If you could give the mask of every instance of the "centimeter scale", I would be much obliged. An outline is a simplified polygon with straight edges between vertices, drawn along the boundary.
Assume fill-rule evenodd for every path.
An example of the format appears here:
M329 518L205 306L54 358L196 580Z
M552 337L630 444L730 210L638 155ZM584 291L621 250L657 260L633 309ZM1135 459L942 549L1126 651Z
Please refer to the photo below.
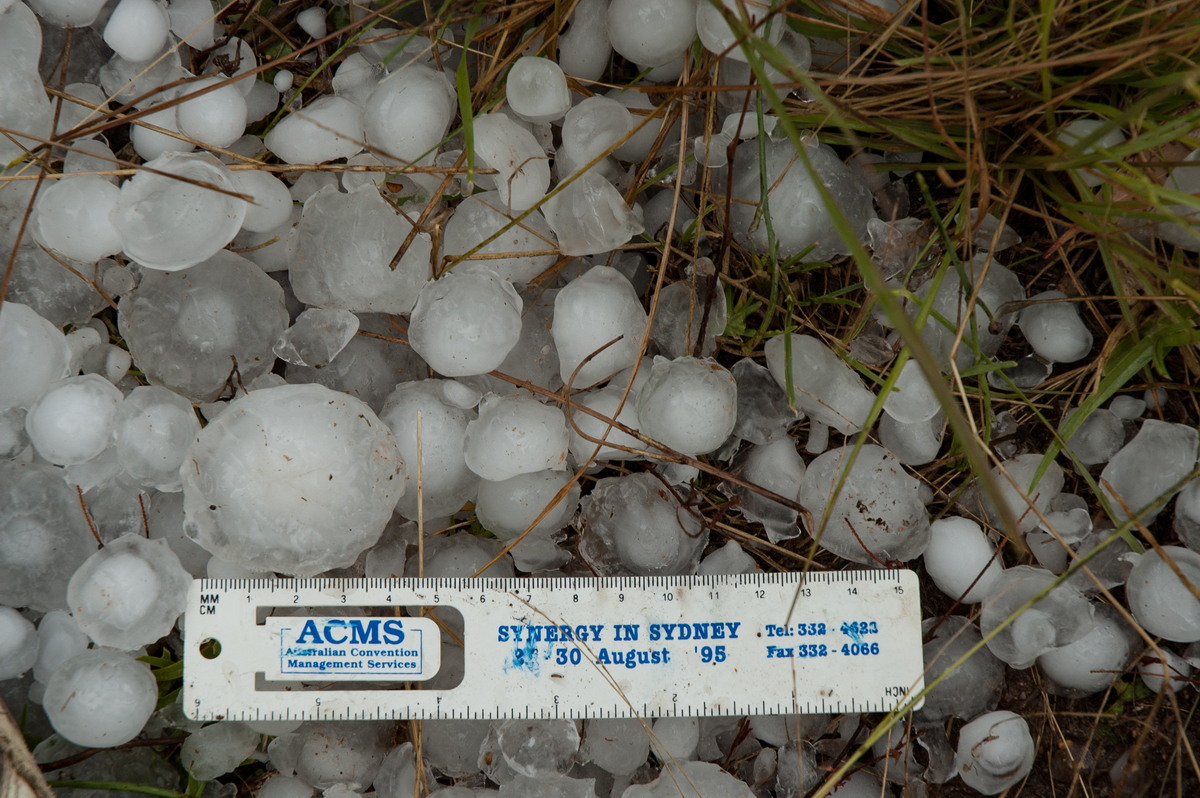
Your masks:
M185 615L184 708L196 720L475 718L597 718L892 711L923 690L920 604L917 575L907 569L705 576L526 579L362 579L196 580L192 585Z

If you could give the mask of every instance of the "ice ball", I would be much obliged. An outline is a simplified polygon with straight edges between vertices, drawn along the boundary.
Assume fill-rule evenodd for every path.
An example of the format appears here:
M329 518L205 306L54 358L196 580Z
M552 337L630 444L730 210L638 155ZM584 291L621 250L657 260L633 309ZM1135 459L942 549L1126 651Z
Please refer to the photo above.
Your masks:
M284 118L264 137L264 145L284 162L292 164L314 164L354 155L363 149L363 114L359 107L344 97L334 95L320 98Z
M191 579L167 544L161 540L149 540L138 535L126 534L110 542L84 562L72 577L68 586L68 604L80 628L99 645L125 650L131 650L152 643L168 634L183 611Z
M242 230L261 233L274 230L286 222L291 216L293 204L288 186L281 180L269 172L257 169L243 169L230 172L236 191L252 198L246 209L246 214L242 224Z
M929 639L922 645L927 683L931 685L923 707L916 713L921 724L936 723L949 717L972 718L995 707L1001 696L1005 680L1005 665L985 647L968 656L968 652L983 641L981 634L968 618L958 615L949 615L942 618L928 618L922 624L922 632Z
M0 348L5 354L0 360L0 408L27 408L55 381L68 376L71 354L65 337L60 330L27 305L9 301L0 304Z
M533 56L525 56L518 59L511 68L506 79L506 95L510 107L516 115L532 123L546 123L560 120L571 107L571 97L562 68L550 59Z
M0 606L0 681L18 677L33 667L37 660L39 649L39 639L37 631L31 622L13 608Z
M27 4L41 17L54 24L64 27L86 27L93 24L107 0L32 0Z
M455 209L443 232L441 255L452 263L460 258L464 260L453 267L456 272L480 267L488 269L513 283L528 283L550 268L557 259L557 239L540 211L535 210L516 223L508 214L498 191L490 191L466 197ZM522 254L540 252L546 254Z
M105 178L95 175L79 175L56 181L40 193L36 208L36 231L39 242L69 258L89 263L121 251L122 241L109 217L120 196L120 190Z
M248 111L245 97L237 84L224 77L201 78L184 86L184 99L176 107L176 120L182 132L206 146L215 147L226 147L239 139L245 131Z
M1030 566L1018 566L1004 571L996 580L995 586L983 605L980 621L982 633L990 638L987 644L993 653L1015 669L1029 668L1040 655L1078 641L1092 629L1094 610L1080 591L1068 583L1054 584L1058 578L1047 570ZM1000 629L1014 615L1012 622Z
M656 357L648 378L638 394L636 408L643 433L670 448L690 456L713 452L730 436L736 420L737 396L736 383L730 372L712 360L683 357L672 360Z
M136 289L123 297L119 304L118 324L135 362L150 379L194 401L212 401L238 383L247 384L268 371L274 363L273 345L286 328L288 316L281 286L244 257L223 250L206 261L185 270L173 272L147 272Z
M1018 324L1034 351L1043 358L1054 363L1072 363L1085 357L1092 349L1093 336L1080 317L1078 303L1053 300L1066 300L1066 295L1060 291L1045 291L1030 297L1031 301L1037 302L1026 307L1019 313Z
M153 0L120 0L108 20L103 33L103 39L121 58L133 62L148 61L160 52L166 43L169 30L169 19L166 8Z
M208 259L232 240L240 228L246 212L246 201L231 194L237 191L228 169L209 156L168 152L148 162L121 187L120 196L110 218L122 239L125 254L146 268L167 271L183 269Z
M455 94L446 77L440 72L422 64L408 64L379 83L364 104L364 128L373 152L382 158L414 163L436 151L445 136L456 111Z
M979 524L968 518L953 516L939 519L931 524L930 540L923 559L927 572L940 590L953 600L969 604L978 603L984 600L994 588L996 579L1003 569L1002 559L996 546L987 538Z
M260 735L246 724L234 722L223 722L209 725L192 732L180 747L180 759L185 769L196 781L205 782L232 771L253 754L259 743Z
M711 52L745 63L749 59L742 50L743 46L751 50L755 49L739 31L743 25L752 31L752 36L761 38L771 46L778 45L786 28L785 19L777 13L771 13L768 4L738 2L738 0L724 0L720 3L704 0L697 5L696 28L702 45ZM741 22L738 29L733 28L725 18L726 13Z
M1074 697L1094 694L1109 687L1124 670L1134 653L1138 637L1110 605L1100 604L1095 615L1093 628L1084 636L1075 642L1041 655L1037 660L1038 667L1052 682L1052 692Z
M89 374L63 380L50 386L29 410L26 419L26 430L34 447L43 458L57 465L71 465L85 462L99 455L111 442L114 424L122 397L121 393L114 385L98 375Z
M707 537L698 514L682 505L679 498L657 477L649 473L636 473L625 476L604 478L598 481L591 493L582 499L580 521L582 532L579 547L580 556L600 575L630 575L647 576L689 574L696 571Z
M613 0L608 9L608 38L614 50L627 59L642 67L660 66L677 58L686 51L696 36L696 0Z
M499 366L520 338L522 326L521 313L523 303L513 286L493 272L483 268L465 272L451 271L422 287L411 316L409 331L410 346L438 373L452 377L486 374Z
M158 696L157 683L148 665L133 659L125 654L107 649L92 649L78 655L62 665L54 674L47 685L43 705L53 727L63 738L83 747L108 748L124 744L137 736L154 710Z
M621 193L606 179L593 169L573 176L542 206L548 222L558 239L562 254L579 256L606 253L625 244L644 229L640 217L626 202Z
M199 434L189 450L182 470L186 533L213 554L255 570L268 570L304 576L348 565L378 539L404 489L401 477L403 466L391 432L367 405L351 397L313 384L287 385L255 391L236 400Z
M502 481L518 475L550 469L561 470L566 467L568 440L565 414L558 408L543 404L532 396L487 394L480 402L478 418L468 425L465 444L465 459L469 468L485 480Z
M811 417L848 435L859 431L866 422L875 401L875 395L864 386L857 374L823 342L810 335L785 334L771 338L765 345L767 364L771 374L797 406Z
M475 117L474 123L474 149L476 157L484 164L498 171L489 177L509 212L521 212L529 209L545 196L550 182L549 159L532 132L519 125L503 113L495 112Z
M1196 466L1200 437L1195 426L1148 419L1142 425L1136 436L1111 458L1101 473L1101 491L1111 506L1112 517L1119 522L1136 515L1141 523L1150 524Z
M1025 720L1017 714L1007 711L995 711L983 715L964 726L960 731L956 755L955 768L965 783L981 794L994 795L1014 786L1027 776L1031 770L1035 755L1034 743Z
M1177 546L1166 546L1138 555L1126 555L1126 559L1134 559L1134 566L1126 583L1127 602L1134 617L1149 633L1177 642L1200 642L1200 601L1194 592L1200 585L1200 553ZM1190 583L1190 589L1183 579Z
M561 377L575 388L583 388L608 378L621 369L629 367L637 360L645 331L647 316L632 285L627 278L612 266L594 266L562 289L555 298L552 334L558 351Z
M118 411L114 429L117 457L125 472L140 485L165 490L178 490L180 482L179 472L187 447L201 428L191 404L179 394L159 386L139 386L127 395Z

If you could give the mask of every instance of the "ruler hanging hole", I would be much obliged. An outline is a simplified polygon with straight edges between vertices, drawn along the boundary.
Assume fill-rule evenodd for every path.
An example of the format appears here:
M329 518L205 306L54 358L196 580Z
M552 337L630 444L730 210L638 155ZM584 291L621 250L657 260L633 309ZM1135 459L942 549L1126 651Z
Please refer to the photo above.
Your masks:
M212 638L208 638L200 643L199 649L202 657L209 660L216 659L220 654L222 649L221 644L218 640Z

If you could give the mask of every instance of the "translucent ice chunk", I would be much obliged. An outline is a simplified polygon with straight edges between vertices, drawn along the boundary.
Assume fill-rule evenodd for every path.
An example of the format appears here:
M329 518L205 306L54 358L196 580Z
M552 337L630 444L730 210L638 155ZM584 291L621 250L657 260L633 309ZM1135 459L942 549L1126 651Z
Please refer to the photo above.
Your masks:
M384 759L374 780L373 785L377 796L387 796L406 797L417 793L417 766L414 753L414 745L410 742L406 742L392 749ZM357 791L347 798L359 795Z
M191 733L180 749L181 762L189 774L198 781L210 781L233 770L249 757L258 746L260 735L246 724L234 722L224 722L209 725Z
M325 789L339 783L352 783L364 786L372 783L391 747L391 725L384 722L363 722L351 724L324 722L307 722L293 733L277 736L268 749L271 762L284 775L294 776L317 789Z
M834 226L830 214L809 170L789 140L765 142L765 163L760 164L759 147L747 147L749 158L738 158L734 169L732 217L738 239L764 251L768 245L767 226L760 216L769 213L780 256L787 257L809 249L808 260L820 260L849 252L848 246ZM817 177L831 194L858 240L865 240L867 220L873 216L871 195L860 177L852 172L828 146L820 144L814 139L804 151ZM764 169L767 188L767 207L760 209L762 173ZM701 12L710 7L710 3L700 3Z
M536 720L514 719L501 722L496 727L499 750L505 761L517 774L533 778L549 778L567 773L576 758L580 744L580 735L574 720Z
M109 649L93 649L79 654L62 665L54 674L47 685L43 705L54 728L61 736L80 746L106 748L121 745L131 740L140 732L154 710L158 695L157 683L148 665Z
M684 357L673 360L656 357L648 379L638 393L636 409L642 432L670 448L688 455L705 454L718 448L732 432L736 418L736 382L728 371L713 361Z
M622 404L624 386L613 386L579 395L575 399L575 403L583 407L568 409L571 415L570 434L570 451L580 464L590 458L599 461L639 459L646 447L640 440L613 426L604 419L611 419L633 430L637 430L639 426L636 410L636 393L631 393ZM598 418L586 412L582 408L595 412L603 418Z
M180 482L179 472L186 450L199 430L199 424L191 405L185 398L165 388L154 386L138 386L125 398L118 410L114 428L117 456L125 472L139 484L148 487L157 487L161 490L178 490Z
M1066 441L1066 447L1083 465L1088 466L1106 462L1123 447L1125 439L1123 420L1107 408L1098 408L1092 412ZM1063 424L1080 410L1076 408L1064 413Z
M427 233L417 233L393 270L390 263L413 227L371 186L362 186L348 194L342 194L331 186L320 190L306 201L303 214L289 244L292 260L290 276L297 297L308 305L362 312L406 313L411 311L421 288L430 276L429 260L431 241Z
M660 66L678 58L696 37L696 12L697 4L695 0L613 0L608 9L608 37L614 50L627 59L642 67Z
M0 604L43 610L66 608L66 582L70 575L96 548L96 543L85 522L77 494L66 485L59 471L48 466L2 461L0 465Z
M784 437L769 443L753 446L744 453L735 465L735 472L749 483L764 488L794 501L798 501L805 473L805 465L791 438ZM728 490L739 499L737 510L749 521L762 523L772 544L796 537L800 534L797 510L779 503L747 488L730 484Z
M451 271L422 286L412 312L409 330L410 345L438 373L452 377L486 374L499 366L520 338L522 301L511 284L486 268L479 268L469 271Z
M1111 150L1125 142L1126 138L1120 128L1111 124L1108 120L1084 117L1072 120L1062 127L1057 133L1056 137L1065 148L1076 151L1077 155L1094 155L1104 150ZM1105 175L1098 169L1086 167L1071 169L1089 187L1096 187L1105 181ZM1089 159L1092 163L1113 164L1112 160L1107 158ZM1105 127L1111 128L1102 132Z
M951 615L942 618L928 618L922 624L923 635L932 635L923 645L926 679L929 684L940 678L939 682L931 688L917 717L923 725L938 723L949 717L972 718L985 711L993 709L999 701L1004 684L1005 665L986 648L981 649L960 664L955 664L983 639L979 631L965 616Z
M550 59L532 56L525 56L518 59L511 68L506 79L507 100L513 112L527 121L535 123L545 123L559 120L570 109L571 97L562 68Z
M1016 520L1019 532L1026 533L1036 528L1041 518L1047 511L1052 500L1061 492L1065 477L1061 467L1054 463L1050 463L1035 486L1034 481L1041 467L1043 454L1031 453L1017 456L992 469L991 477L1009 513ZM995 507L988 500L987 507L994 524L1000 524L1001 516Z
M960 730L955 766L964 782L979 793L987 795L997 794L1019 783L1031 771L1035 755L1034 743L1025 720L1017 714L1007 711L994 711L975 719Z
M652 339L664 355L673 358L696 354L696 343L700 342L698 357L710 357L716 352L716 337L723 334L727 321L727 308L721 285L715 278L700 277L694 286L691 281L680 281L666 286L660 293L651 332Z
M68 586L68 604L79 626L96 644L123 650L132 650L152 643L168 634L185 607L187 591L191 584L190 576L164 541L147 539L136 535L122 535L88 558L73 575Z
M1195 551L1200 551L1200 479L1193 479L1181 490L1176 499L1173 526L1174 530L1179 536L1181 541L1189 548Z
M254 569L306 575L348 565L378 539L404 488L401 476L403 466L391 432L363 402L316 385L287 385L253 392L232 402L229 408L199 433L182 470L187 534L213 553Z
M437 149L445 136L456 109L455 93L443 73L417 62L407 65L390 75L378 84L364 104L364 125L368 142L382 159L413 163Z
M1113 518L1119 522L1137 515L1141 523L1151 523L1174 494L1175 487L1196 467L1199 436L1194 426L1148 419L1143 424L1137 435L1110 459L1101 473L1101 489L1110 505Z
M787 25L777 14L768 15L769 5L741 4L734 0L723 0L724 10L712 2L700 2L697 7L696 26L701 42L708 51L740 61L749 60L741 49L743 45L749 49L753 46L745 44L743 36L726 21L724 14L729 14L751 29L755 37L760 37L773 46L778 44Z
M466 197L455 209L443 232L441 255L453 262L464 256L464 260L453 267L456 272L479 266L492 270L505 279L515 283L528 283L551 267L557 259L557 240L541 212L536 210L517 223L508 215L498 192L492 191ZM547 254L521 254L540 252Z
M562 254L578 256L605 253L625 244L635 235L643 230L642 222L611 183L593 170L577 174L542 206L547 220L557 236Z
M359 107L346 98L337 95L322 97L301 109L294 111L273 128L264 138L265 146L287 163L296 164L322 163L335 159L353 156L363 148L363 115Z
M262 233L275 230L288 221L292 214L293 204L288 187L282 180L268 172L257 169L234 170L231 175L237 191L251 197L242 226L242 230Z
M1134 632L1110 605L1100 604L1097 609L1092 630L1075 642L1041 655L1037 661L1039 668L1052 681L1052 692L1075 697L1094 694L1109 687L1128 665L1140 641Z
M731 371L738 385L738 411L734 434L750 443L763 444L784 437L789 426L804 417L802 413L789 408L786 394L768 370L749 358L743 358L734 364Z
M813 524L824 524L818 529L809 529L823 547L842 557L858 563L877 566L890 561L908 561L923 553L930 538L929 516L920 498L920 483L904 471L898 462L880 447L868 443L860 448L852 464L850 460L854 447L848 446L830 450L810 463L800 493L800 503L810 511ZM834 495L840 481L842 489Z
M1171 221L1160 222L1157 228L1157 235L1167 242L1187 251L1200 251L1200 236L1195 231L1196 210L1189 205L1173 204L1164 209L1174 216L1183 218L1181 222ZM1185 194L1194 194L1200 191L1200 147L1187 155L1182 163L1171 171L1164 183L1166 188Z
M648 473L637 473L626 476L605 478L598 481L592 492L582 500L580 521L583 531L579 546L579 554L600 575L671 575L693 573L697 567L707 536L699 518L681 504L658 478Z
M1165 690L1178 693L1191 683L1193 667L1186 659L1166 649L1161 649L1161 654L1150 650L1135 663L1138 674L1145 685L1154 693L1160 693Z
M939 519L932 523L929 545L924 554L924 564L931 578L941 591L953 600L968 604L979 603L986 599L993 589L1003 568L1002 559L997 549L976 522L968 518L953 516Z
M561 470L566 467L568 440L565 415L558 408L543 404L533 397L520 395L508 396L489 394L481 400L478 418L468 425L465 446L465 457L468 467L483 479L501 481L522 474L550 469Z
M694 758L699 741L700 732L698 719L689 717L662 717L654 720L652 736L652 750L661 762L675 760L690 760Z
M883 410L901 423L914 423L928 420L938 413L940 406L937 397L917 362L910 359L905 364L891 391L885 400Z
M174 0L169 4L168 11L171 32L195 50L203 51L213 47L215 40L215 10L210 0Z
M491 723L485 720L463 720L437 719L424 721L422 725L423 739L423 755L426 762L437 770L454 778L466 777L480 772L477 761L481 745L489 730Z
M135 362L150 379L194 401L212 401L228 390L230 379L246 384L270 370L275 360L271 347L287 327L288 315L281 286L244 257L223 250L206 261L186 270L173 272L148 271L136 289L120 299L118 324Z
M565 166L558 167L560 176L583 169L590 163L602 159L613 151L632 128L633 122L631 115L624 105L612 98L596 95L581 101L567 112L562 127L562 146L559 151L559 159L565 159Z
M122 242L110 219L110 214L120 195L120 190L105 178L93 175L80 175L56 181L42 190L38 198L35 232L39 241L69 258L89 263L121 251Z
M335 309L309 308L300 314L293 325L283 333L273 348L274 353L284 360L295 365L320 368L328 365L345 347L357 332L359 325L358 317L346 310Z
M32 8L44 19L56 25L64 27L86 27L92 24L105 4L104 0L35 0L27 4Z
M595 266L569 283L556 296L552 334L558 351L561 378L577 389L593 384L636 362L645 331L647 316L629 280L612 266Z
M576 4L570 18L570 26L558 40L558 62L566 74L582 80L598 80L607 69L612 51L607 32L607 18L608 0L583 0Z
M0 680L12 679L18 677L33 667L38 658L40 640L37 631L31 622L13 608L0 606Z
M812 336L791 334L774 337L766 343L765 350L768 368L778 384L786 390L790 382L796 405L811 417L848 435L859 431L865 423L875 399L874 394L866 388L850 367L822 342ZM788 350L788 338L790 338L790 354Z
M928 420L908 424L897 421L889 414L885 413L881 416L879 430L880 441L900 462L913 467L924 465L936 459L943 443L946 427L945 415L940 411Z
M1031 300L1041 303L1026 306L1019 314L1019 324L1024 335L1037 354L1049 361L1059 363L1070 363L1080 360L1090 352L1092 344L1092 335L1080 317L1078 303L1055 301L1065 299L1066 295L1059 291L1047 291L1032 296Z
M1006 570L997 577L994 588L984 603L980 623L984 635L989 635L1014 614L1019 612L1015 620L990 639L987 645L995 655L1017 669L1028 669L1041 654L1073 643L1086 635L1092 629L1094 609L1077 589L1066 582L1050 589L1056 579L1055 575L1045 569L1028 566L1018 566ZM1019 609L1044 591L1049 592L1025 610Z
M515 212L525 211L544 197L549 186L550 173L547 155L532 133L519 125L503 113L495 112L476 117L474 121L474 144L476 157L486 165L498 171L489 178L508 211Z
M184 99L176 108L176 120L182 132L206 146L215 147L227 147L242 136L246 128L248 111L245 97L238 85L223 77L205 78L185 86L182 96L191 99ZM249 81L244 81L243 85L251 85Z
M441 516L457 511L474 496L479 479L467 466L463 454L468 424L476 417L474 412L447 404L442 397L441 387L443 380L401 382L386 400L380 417L392 430L403 463L404 493L397 504L397 511L406 518L417 519L419 500L426 518ZM418 413L420 430L421 455L418 459ZM422 488L419 494L417 488L419 462Z
M246 212L246 201L232 195L236 188L227 169L209 156L169 152L149 162L121 187L120 195L109 217L122 240L125 254L146 268L168 271L183 269L208 259L232 240L240 228Z
M259 789L257 793L258 798L312 798L315 790L309 785L302 781L293 777L277 774L266 780Z
M695 762L683 761L667 766L656 779L648 784L631 785L622 794L622 798L704 798L708 796L721 796L725 798L751 798L754 794L746 784L728 773L718 765L708 762Z
M120 0L108 20L103 33L104 40L120 57L133 62L147 61L159 53L166 43L169 27L169 20L165 7L151 0Z
M498 482L484 481L480 483L476 506L476 512L482 525L502 540L511 541L531 528L530 537L548 536L564 528L577 508L580 490L577 483L567 487L572 475L566 471L546 471L523 474Z
M705 556L699 565L697 573L702 574L732 574L753 573L759 570L758 565L750 555L746 553L736 541L729 540L725 545Z
M34 678L43 684L48 683L52 675L66 662L78 654L86 650L90 644L88 637L81 631L73 618L67 612L55 610L44 614L38 625L39 644L37 660L34 669Z
M1200 641L1200 601L1195 592L1200 586L1200 553L1177 546L1166 546L1138 555L1126 555L1126 559L1135 561L1126 585L1126 596L1132 615L1149 633L1169 640L1186 643ZM1184 583L1185 578L1190 586Z
M593 719L586 722L580 756L582 761L595 763L609 773L615 775L630 775L644 763L649 752L649 742L641 719Z
M111 442L115 419L122 397L118 389L102 377L95 375L84 375L67 379L51 385L30 408L26 418L26 430L36 451L48 461L60 465L81 464L99 455Z

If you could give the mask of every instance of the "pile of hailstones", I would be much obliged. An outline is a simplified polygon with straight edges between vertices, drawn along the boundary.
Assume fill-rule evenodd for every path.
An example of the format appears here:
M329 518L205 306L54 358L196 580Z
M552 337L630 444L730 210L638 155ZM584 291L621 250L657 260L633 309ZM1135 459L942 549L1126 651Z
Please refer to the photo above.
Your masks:
M599 79L614 49L656 81L674 81L695 38L721 58L724 83L747 84L748 68L717 9L693 0L656 0L657 16L640 14L641 0L583 0L555 61L527 55L511 66L504 107L473 119L477 184L454 183L440 240L414 226L401 198L440 203L440 175L301 170L282 180L254 163L319 164L451 166L462 161L450 132L459 100L420 35L398 57L385 41L352 49L335 71L332 94L300 106L283 71L272 84L254 78L251 48L214 26L210 1L0 0L0 125L68 143L59 178L40 184L24 238L16 235L35 182L6 181L0 191L3 249L18 254L0 324L0 697L47 739L35 751L42 762L147 736L186 733L181 762L195 779L211 780L254 758L277 769L261 796L410 795L418 775L448 797L478 794L657 797L688 781L704 795L801 795L855 731L832 717L754 717L745 736L734 718L655 720L651 737L636 720L425 722L421 762L388 724L192 723L160 699L145 651L180 647L175 629L191 578L288 575L413 576L417 517L428 531L479 524L491 537L461 531L425 539L425 576L503 575L744 573L757 565L735 542L710 549L707 526L682 500L697 472L670 455L707 456L790 503L730 484L739 511L775 544L801 535L797 504L825 522L819 545L864 567L920 558L940 591L980 612L927 621L929 678L937 676L1084 556L1090 558L933 689L917 715L924 764L858 772L838 794L876 795L882 778L942 783L956 775L985 795L1018 783L1031 769L1034 745L1025 719L996 709L1006 668L1039 667L1055 692L1084 696L1137 669L1152 690L1183 690L1200 658L1200 603L1179 577L1200 585L1200 481L1186 485L1173 503L1178 544L1134 554L1112 531L1133 513L1150 523L1197 464L1197 430L1144 417L1165 398L1120 396L1068 430L1067 466L1100 471L1108 517L1097 523L1085 498L1066 492L1063 466L1014 447L994 473L1004 508L970 489L954 514L930 521L931 493L905 470L938 456L946 424L925 373L904 363L858 456L829 438L863 433L878 397L827 343L810 335L775 336L766 345L766 362L712 360L727 312L713 264L701 257L684 280L662 287L651 323L645 306L650 270L642 256L616 250L639 234L686 229L692 215L667 186L625 202L633 166L648 158L663 126L645 92L576 97L564 78ZM735 193L731 223L745 247L768 245L759 206L762 175L779 253L823 259L847 253L815 183L819 181L882 268L905 274L921 244L914 219L881 220L874 210L900 195L881 155L848 163L810 136L806 167L766 117L743 116L741 97L720 128L679 148L669 129L655 171L682 160L685 188L705 169ZM971 316L959 281L918 280L907 287L968 340L931 321L922 334L936 355L963 368L994 356L1016 322L1033 352L1002 375L1002 385L1035 386L1058 364L1086 358L1093 343L1073 304L1051 291L1004 316L1026 293L998 256L1016 237L992 218L973 215L979 254L964 268L980 291ZM94 107L141 96L188 99L145 115L128 136L144 166L123 182L104 176L114 153L89 127ZM94 755L55 775L179 786L171 767L142 748ZM43 36L58 42L74 26L77 81L56 114L37 71ZM996 539L971 518L998 523L1014 517L1038 564L1005 567ZM772 21L763 33L803 69L822 48ZM883 328L850 344L859 361L885 367L894 342ZM576 473L642 459L631 474L599 477L583 497ZM1082 120L1063 135L1099 148L1100 121ZM289 110L261 141L244 131L281 104ZM184 77L181 52L208 66L196 80L153 92ZM308 36L325 35L322 10L296 15ZM1152 643L1149 650L1111 601L1114 589ZM19 136L0 139L0 164L21 159ZM1160 227L1163 239L1195 249L1187 228ZM444 679L462 672L462 651L446 650ZM807 418L806 460L787 430ZM97 314L115 299L120 340ZM1170 187L1189 193L1196 176L1180 166ZM217 63L247 76L218 88ZM455 267L432 272L434 249ZM173 131L217 150L196 152ZM951 746L948 719L965 720Z

